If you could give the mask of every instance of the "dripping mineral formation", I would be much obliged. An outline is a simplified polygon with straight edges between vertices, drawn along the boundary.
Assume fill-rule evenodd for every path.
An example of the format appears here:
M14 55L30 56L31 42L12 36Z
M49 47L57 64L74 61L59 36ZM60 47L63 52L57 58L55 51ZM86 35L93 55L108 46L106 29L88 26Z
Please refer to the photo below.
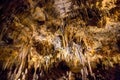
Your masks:
M0 80L120 80L120 23L120 0L11 0L0 0Z

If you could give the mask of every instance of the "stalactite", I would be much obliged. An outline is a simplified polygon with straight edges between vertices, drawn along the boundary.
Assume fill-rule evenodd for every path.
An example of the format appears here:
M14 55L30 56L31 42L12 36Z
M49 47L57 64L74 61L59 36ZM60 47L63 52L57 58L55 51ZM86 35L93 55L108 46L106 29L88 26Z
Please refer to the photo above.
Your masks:
M120 68L119 69L120 60L119 58L120 48L119 44L120 40L120 27L119 18L120 14L119 10L119 6L120 0L93 0L95 1L89 0L32 0L1 0L0 3L0 72L0 80L65 80L111 80L118 80L120 72L118 72Z

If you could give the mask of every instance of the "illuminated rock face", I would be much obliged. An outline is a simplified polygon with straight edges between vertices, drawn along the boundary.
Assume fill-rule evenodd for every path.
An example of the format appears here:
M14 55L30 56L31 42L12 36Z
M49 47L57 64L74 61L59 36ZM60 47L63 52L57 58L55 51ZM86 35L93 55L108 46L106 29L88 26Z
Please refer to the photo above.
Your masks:
M13 1L5 0L1 0L0 3L0 26L1 24L0 31L0 68L1 70L0 75L0 80L15 80L19 79L26 80L32 80L30 79L39 80L51 79L60 80L75 80L79 79L86 80L118 80L120 79L118 75L120 75L119 69L120 55L120 1L118 0L78 0L20 0L11 0ZM63 20L65 24L63 25ZM62 29L61 26L64 26Z

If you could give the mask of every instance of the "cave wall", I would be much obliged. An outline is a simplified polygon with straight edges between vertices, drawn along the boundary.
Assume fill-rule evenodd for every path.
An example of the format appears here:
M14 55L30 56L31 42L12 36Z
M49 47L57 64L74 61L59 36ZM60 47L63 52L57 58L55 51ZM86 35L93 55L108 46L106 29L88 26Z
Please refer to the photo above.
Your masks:
M59 1L51 0L1 0L0 3L0 67L1 70L0 75L0 80L12 80L16 79L29 80L46 80L52 79L62 80L66 79L67 80L119 80L120 70L119 72L120 52L120 0L93 0L95 1L89 0L57 0Z

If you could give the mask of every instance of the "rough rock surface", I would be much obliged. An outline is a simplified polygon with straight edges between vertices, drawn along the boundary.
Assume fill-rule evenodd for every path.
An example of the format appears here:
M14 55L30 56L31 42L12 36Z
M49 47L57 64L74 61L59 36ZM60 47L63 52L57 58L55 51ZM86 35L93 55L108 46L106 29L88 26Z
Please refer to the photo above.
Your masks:
M120 0L58 0L56 3L56 0L0 0L0 80L120 80Z

